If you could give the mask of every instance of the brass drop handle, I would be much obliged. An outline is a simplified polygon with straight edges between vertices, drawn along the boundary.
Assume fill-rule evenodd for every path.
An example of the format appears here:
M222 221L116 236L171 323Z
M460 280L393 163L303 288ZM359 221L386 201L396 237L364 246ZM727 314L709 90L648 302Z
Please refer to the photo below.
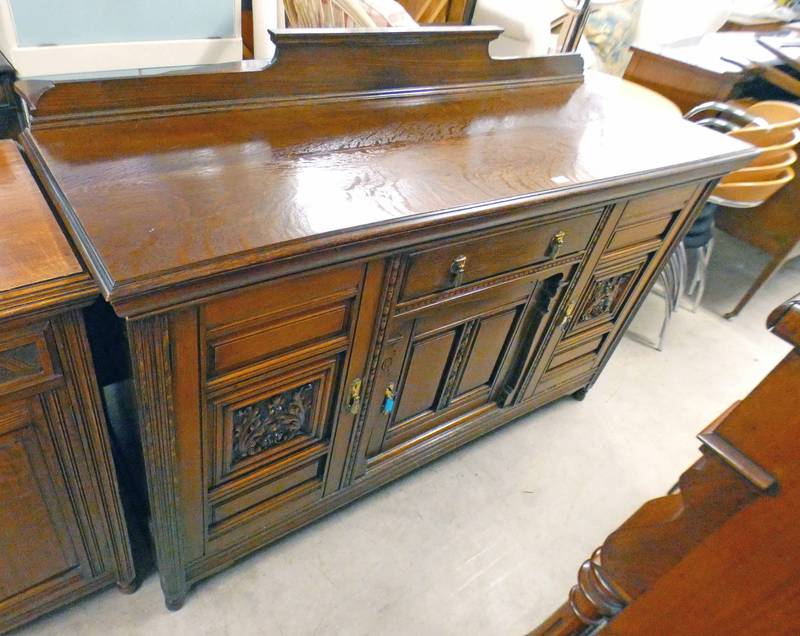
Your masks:
M552 238L548 249L547 256L552 260L556 259L562 247L565 242L567 236L565 231L558 231Z
M457 287L462 284L466 267L467 257L463 255L460 255L454 259L449 270L452 278L452 286Z
M562 329L565 329L571 318L574 312L575 308L575 303L571 302L567 307L561 324Z
M354 416L360 412L361 404L361 394L362 382L361 378L356 378L351 385L349 398L347 406L347 411Z

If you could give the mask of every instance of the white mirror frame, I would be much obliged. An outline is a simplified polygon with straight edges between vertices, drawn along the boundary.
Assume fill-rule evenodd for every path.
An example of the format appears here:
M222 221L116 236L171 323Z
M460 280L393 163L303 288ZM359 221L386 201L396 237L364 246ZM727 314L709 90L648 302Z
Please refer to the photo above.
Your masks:
M0 49L16 69L19 77L31 77L155 68L177 66L190 66L240 61L242 57L241 16L241 0L229 0L234 17L235 35L229 38L124 42L23 47L19 45L10 0L0 0Z
M271 41L268 31L284 28L285 22L284 0L252 0L253 24L253 55L255 59L264 60L271 60L274 56L275 48Z

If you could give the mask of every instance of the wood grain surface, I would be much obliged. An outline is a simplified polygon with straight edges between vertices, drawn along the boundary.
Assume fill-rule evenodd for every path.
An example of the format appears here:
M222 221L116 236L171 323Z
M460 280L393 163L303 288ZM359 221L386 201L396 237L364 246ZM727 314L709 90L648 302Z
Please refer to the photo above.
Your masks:
M647 91L606 76L592 75L584 83L443 96L321 103L317 102L33 130L25 142L47 167L71 226L107 297L114 299L218 272L295 255L325 246L340 246L425 225L449 222L482 211L538 202L639 179L684 165L707 177L726 170L720 166L749 151L746 145L677 119Z
M0 238L0 292L67 276L81 271L81 265L77 260L16 146L12 140L0 140Z

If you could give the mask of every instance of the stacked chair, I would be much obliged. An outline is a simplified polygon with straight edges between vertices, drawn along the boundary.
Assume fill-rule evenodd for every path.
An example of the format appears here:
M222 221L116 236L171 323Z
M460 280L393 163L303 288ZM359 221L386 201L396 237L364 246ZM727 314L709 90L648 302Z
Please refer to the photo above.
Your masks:
M790 102L774 101L762 101L742 108L726 105L728 109L739 116L739 121L745 120L746 125L726 130L727 134L762 148L762 154L747 167L732 173L723 179L712 194L710 201L718 205L737 208L757 208L796 176L792 167L798 157L793 149L800 141L800 106ZM690 119L695 109L685 116Z
M763 148L762 152L750 165L723 178L709 199L708 203L689 232L684 242L686 248L694 257L694 269L686 291L694 311L699 306L705 287L707 266L713 249L714 217L718 206L740 209L751 208L754 215L758 214L758 208L796 177L792 166L798 158L794 148L800 141L800 106L791 102L777 101L764 101L752 103L705 103L688 112L685 118ZM733 311L725 317L732 317Z
M721 180L693 225L659 276L659 291L665 302L665 311L660 333L654 346L661 351L670 319L684 294L689 298L691 311L696 311L704 295L707 269L714 245L715 215L718 207L743 209L752 208L752 214L758 214L757 208L796 177L793 166L798 157L794 149L800 141L800 106L791 102L777 101L764 101L752 103L731 103L709 102L694 108L685 115L686 119L763 148L761 154L746 167L730 174ZM691 275L687 275L690 259L693 266ZM734 316L741 304L726 317Z

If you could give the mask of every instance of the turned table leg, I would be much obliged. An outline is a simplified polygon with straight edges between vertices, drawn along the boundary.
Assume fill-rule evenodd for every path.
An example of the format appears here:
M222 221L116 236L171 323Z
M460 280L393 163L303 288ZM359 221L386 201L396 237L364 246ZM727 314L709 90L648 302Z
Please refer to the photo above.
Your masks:
M598 548L591 557L582 564L578 573L578 583L571 588L567 601L535 630L531 632L531 636L576 636L587 633L606 620L614 616L625 607L626 601L623 596L608 579L602 568L601 548Z

